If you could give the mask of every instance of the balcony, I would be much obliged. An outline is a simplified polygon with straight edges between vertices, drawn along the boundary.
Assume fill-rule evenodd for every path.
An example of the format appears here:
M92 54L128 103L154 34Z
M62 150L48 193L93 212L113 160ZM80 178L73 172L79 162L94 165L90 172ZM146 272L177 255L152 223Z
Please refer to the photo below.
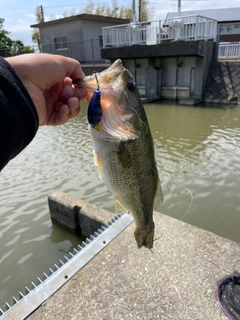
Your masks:
M218 60L236 60L240 59L240 42L221 42L219 43L218 52Z
M123 25L107 27L103 28L103 48L116 47L123 47L135 45L151 45L162 44L174 41L178 41L211 40L216 41L217 33L217 21L212 19L197 15L192 16L179 17L168 19L151 21L127 24Z

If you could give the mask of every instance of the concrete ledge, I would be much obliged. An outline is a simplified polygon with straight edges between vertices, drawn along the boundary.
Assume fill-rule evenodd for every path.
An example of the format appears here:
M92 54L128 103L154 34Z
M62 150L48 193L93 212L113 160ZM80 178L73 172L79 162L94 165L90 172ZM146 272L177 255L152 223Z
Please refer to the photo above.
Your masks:
M48 196L48 200L51 218L53 222L61 226L66 228L74 233L88 237L92 234L99 228L100 228L110 220L111 220L114 215L107 211L98 207L83 201L75 198L69 195L59 191L55 191Z
M201 102L202 102L202 98L200 97L191 97L184 99L180 99L179 104L182 105L190 105L192 106L197 104Z
M26 319L31 320L64 320L68 319L75 320L83 319L88 320L96 319L101 320L186 320L228 320L218 304L215 295L218 282L226 276L239 269L240 263L240 245L211 233L158 213L154 211L156 237L162 237L154 242L153 252L144 248L138 249L133 235L134 223L130 225L50 298L37 310Z
M119 58L123 59L136 58L143 58L162 57L185 56L204 56L207 50L211 50L210 51L214 50L215 45L216 44L212 41L197 40L199 41L174 41L172 42L153 45L135 45L123 47L105 48L101 49L101 58L106 59L114 60Z
M161 90L161 97L165 99L179 99L188 98L190 94L190 88L188 87L162 87Z

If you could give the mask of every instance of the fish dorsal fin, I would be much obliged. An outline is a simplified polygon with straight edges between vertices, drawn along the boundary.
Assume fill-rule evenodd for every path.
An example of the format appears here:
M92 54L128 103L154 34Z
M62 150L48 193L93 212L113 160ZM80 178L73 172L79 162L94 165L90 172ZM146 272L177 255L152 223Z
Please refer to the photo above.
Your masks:
M116 214L120 214L129 213L129 210L124 207L116 197L115 198L115 212Z
M116 108L119 111L120 107L113 104L114 103L110 104L107 111L103 116L101 122L101 132L103 133L111 139L125 140L134 140L138 138L140 134L140 129L142 128L135 128L129 121L134 115L135 114L132 110L132 112L126 112L126 115L123 110L116 112Z
M154 200L154 208L155 210L159 208L163 201L163 197L160 181L159 177L158 176L157 187L157 188Z

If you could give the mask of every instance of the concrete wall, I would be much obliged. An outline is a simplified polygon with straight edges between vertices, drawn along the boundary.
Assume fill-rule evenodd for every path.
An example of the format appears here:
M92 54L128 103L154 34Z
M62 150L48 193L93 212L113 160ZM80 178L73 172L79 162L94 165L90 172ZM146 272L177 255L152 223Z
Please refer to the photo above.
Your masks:
M124 65L133 75L136 80L138 87L144 87L146 96L159 96L163 98L178 99L187 98L191 96L202 97L204 90L209 68L214 58L215 43L204 41L175 41L167 44L163 44L147 46L136 46L117 48L106 48L102 49L102 57L113 61L118 58L122 59Z
M101 58L101 46L102 28L108 26L113 26L120 22L111 21L102 19L97 20L88 18L89 19L73 17L72 20L70 16L70 18L56 20L39 25L39 29L40 33L41 41L42 52L49 53L58 54L74 58L82 62L88 63L95 62L103 62L106 60ZM64 49L55 49L55 38L59 38L61 37L66 37L68 44L68 48Z
M57 23L44 26L39 29L40 31L41 40L42 52L47 53L51 53L74 57L75 58L79 56L83 58L80 48L80 42L78 43L78 47L76 41L83 40L82 27L81 20L75 20L73 21L68 21L64 23ZM54 38L66 37L68 42L68 49L56 49L54 40Z
M216 62L215 60L212 64L209 72L204 94L203 99L206 103L211 103L236 104L240 104L240 61Z

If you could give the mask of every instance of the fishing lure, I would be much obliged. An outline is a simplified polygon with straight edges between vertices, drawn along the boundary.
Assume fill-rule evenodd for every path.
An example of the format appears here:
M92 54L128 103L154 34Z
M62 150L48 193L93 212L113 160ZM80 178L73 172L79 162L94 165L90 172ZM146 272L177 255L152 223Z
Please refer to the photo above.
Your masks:
M88 120L89 124L93 127L96 127L99 123L101 120L103 111L102 110L100 99L101 92L100 90L100 86L97 77L96 73L95 72L95 76L97 84L97 88L94 92L89 104L88 111Z

